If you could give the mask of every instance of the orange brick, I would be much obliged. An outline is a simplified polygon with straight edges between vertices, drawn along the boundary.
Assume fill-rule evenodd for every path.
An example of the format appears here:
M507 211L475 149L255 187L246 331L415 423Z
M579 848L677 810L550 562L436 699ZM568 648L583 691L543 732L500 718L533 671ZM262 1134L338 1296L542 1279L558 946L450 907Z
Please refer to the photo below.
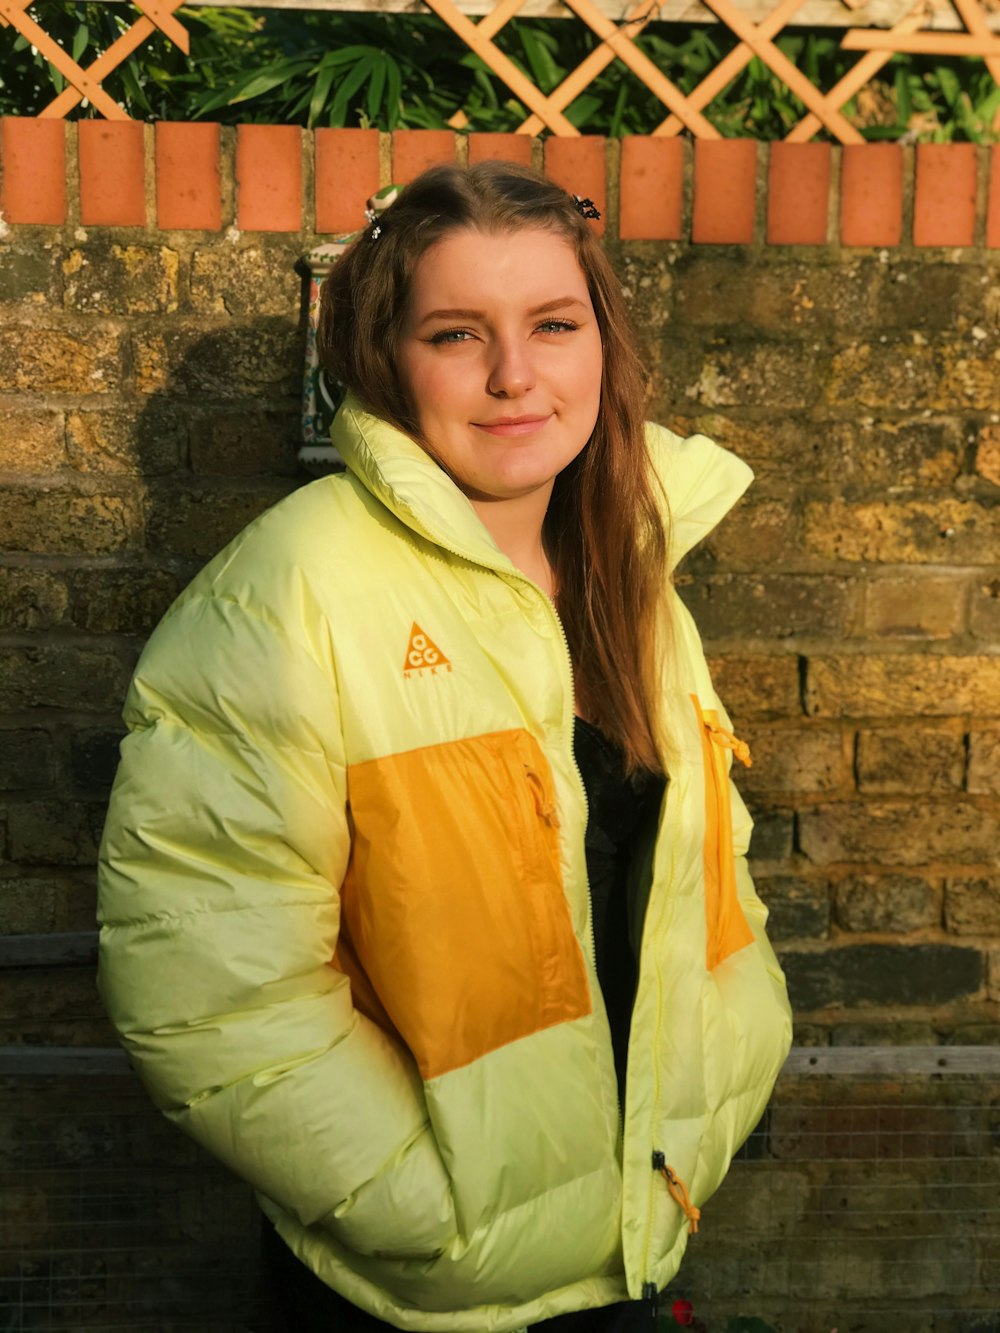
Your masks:
M236 167L237 191L237 225L244 230L279 232L298 232L302 226L302 176L301 131L298 126L240 125L237 132Z
M724 244L748 244L753 241L755 220L757 143L748 139L696 140L695 147L694 197L692 225L692 240L697 243Z
M771 145L768 173L767 240L768 244L800 244L813 245L826 244L831 171L831 146L826 143L779 143Z
M61 225L66 219L65 121L57 119L2 117L0 121L0 209L7 222Z
M455 134L448 130L397 130L392 135L392 182L401 185L406 184L426 169L434 165L455 163Z
M598 235L603 235L606 226L607 198L605 154L605 139L598 135L568 138L551 137L545 141L544 153L545 173L553 181L572 194L591 199L603 217L593 224Z
M916 151L916 179L914 209L913 240L917 246L972 246L975 238L977 177L977 147L974 143L919 144Z
M78 124L81 222L85 225L144 226L146 221L143 123L134 121L80 120Z
M1000 248L1000 143L991 147L990 154L990 171L987 213L986 244L991 248Z
M220 230L222 226L220 125L212 123L161 122L155 126L156 193L158 227L165 229Z
M515 162L524 166L530 166L532 161L532 141L530 137L513 133L483 133L470 134L468 140L470 165L489 160L498 160Z
M622 139L621 157L619 234L621 239L650 240L680 240L682 236L684 141L676 137L627 136Z
M898 246L902 236L903 176L903 151L901 146L891 143L869 144L847 145L842 150L840 231L842 244L850 246Z
M367 201L379 188L379 147L377 130L320 128L315 131L315 190L316 230L322 233L342 233L357 230L365 224L364 212Z

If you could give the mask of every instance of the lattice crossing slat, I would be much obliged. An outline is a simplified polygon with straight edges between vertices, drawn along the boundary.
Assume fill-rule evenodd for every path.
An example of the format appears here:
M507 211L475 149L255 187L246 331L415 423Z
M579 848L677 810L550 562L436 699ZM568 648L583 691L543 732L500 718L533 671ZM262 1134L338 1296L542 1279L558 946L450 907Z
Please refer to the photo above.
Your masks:
M188 32L173 15L184 0L131 0L141 15L89 66L85 69L62 48L27 11L33 0L0 0L0 26L12 25L29 40L70 85L40 112L40 118L61 118L85 99L106 119L122 121L131 118L101 86L102 82L149 37L158 30L188 55L190 45Z

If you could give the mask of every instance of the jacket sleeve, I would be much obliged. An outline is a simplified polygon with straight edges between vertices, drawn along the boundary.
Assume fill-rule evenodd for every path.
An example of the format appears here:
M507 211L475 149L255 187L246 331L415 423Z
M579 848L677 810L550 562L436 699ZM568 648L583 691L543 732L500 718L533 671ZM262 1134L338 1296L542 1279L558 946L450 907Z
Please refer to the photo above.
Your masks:
M100 885L101 993L130 1055L158 1105L187 1132L304 1225L329 1228L340 1242L360 1253L427 1255L438 1252L456 1232L450 1186L428 1123L422 1085L408 1051L353 1009L348 979L330 965L338 935L339 895L349 853L344 754L334 669L325 652L230 598L189 593L171 612L142 656L125 708L128 727L102 845Z

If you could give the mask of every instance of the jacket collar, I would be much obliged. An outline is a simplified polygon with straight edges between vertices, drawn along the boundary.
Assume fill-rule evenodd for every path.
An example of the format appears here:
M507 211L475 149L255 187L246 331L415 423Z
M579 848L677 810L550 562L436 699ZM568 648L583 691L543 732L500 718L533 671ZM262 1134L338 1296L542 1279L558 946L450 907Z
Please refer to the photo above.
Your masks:
M500 551L467 498L447 474L411 437L362 408L350 392L331 425L331 440L350 471L401 522L422 537L465 558L496 568L514 568L510 560Z
M380 502L411 530L435 544L491 568L514 569L508 558L500 551L467 498L446 473L411 437L362 409L353 394L348 394L331 427L331 440L348 467ZM749 466L702 434L683 438L660 426L648 423L645 437L666 497L670 526L670 568L710 533L748 488L754 476Z

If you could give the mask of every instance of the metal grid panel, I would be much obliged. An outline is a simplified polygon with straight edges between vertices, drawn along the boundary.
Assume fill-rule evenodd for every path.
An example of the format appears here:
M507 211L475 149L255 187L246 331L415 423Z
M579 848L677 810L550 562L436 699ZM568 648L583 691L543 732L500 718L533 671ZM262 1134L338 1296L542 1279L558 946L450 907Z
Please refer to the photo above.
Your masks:
M132 1076L120 1077L7 1078L0 1080L0 1326L7 1333L66 1333L70 1330L217 1330L238 1333L253 1329L258 1305L258 1215L249 1189L218 1166L158 1114Z
M765 1118L745 1146L724 1185L703 1209L702 1226L666 1299L664 1328L677 1328L669 1313L674 1298L690 1300L694 1316L709 1333L724 1333L736 1315L757 1317L779 1333L1000 1333L1000 1075L991 1061L940 1054L898 1051L888 1073L846 1051L837 1073L811 1072L801 1058L782 1075ZM219 1330L223 1333L262 1333L266 1326L258 1269L258 1216L250 1193L158 1115L129 1073L113 1073L107 1060L91 1074L23 1074L0 1079L0 1329L13 1333L62 1333L104 1330Z

